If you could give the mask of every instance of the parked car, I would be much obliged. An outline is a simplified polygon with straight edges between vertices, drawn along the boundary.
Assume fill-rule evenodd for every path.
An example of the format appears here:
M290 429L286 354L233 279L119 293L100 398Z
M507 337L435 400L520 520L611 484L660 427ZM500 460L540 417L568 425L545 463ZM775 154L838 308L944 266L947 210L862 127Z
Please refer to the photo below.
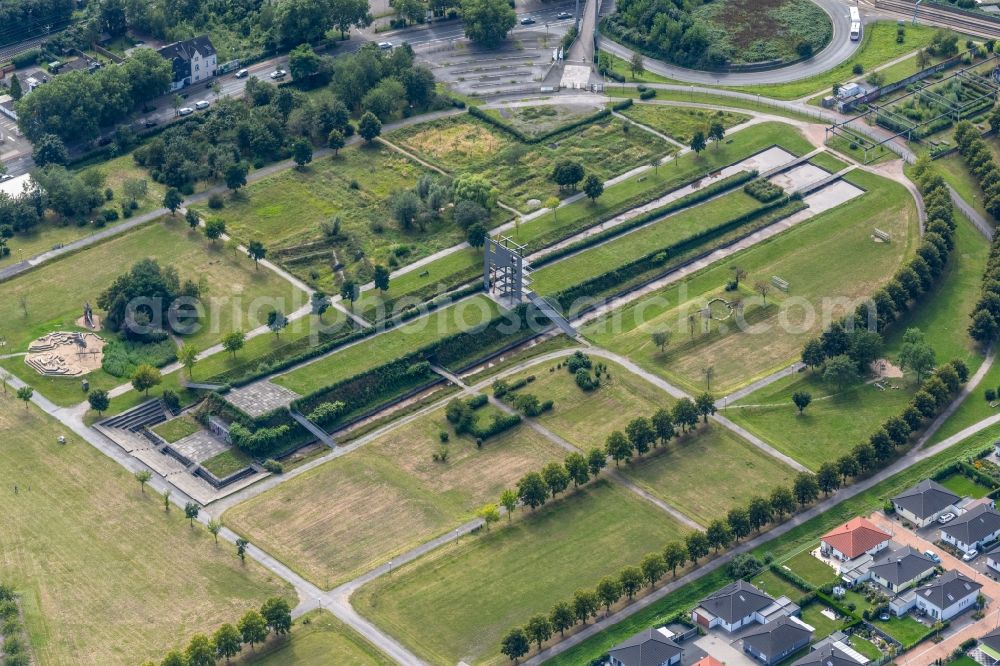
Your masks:
M525 16L520 20L520 24L523 25L531 25L537 22L530 16Z
M181 116L186 116L192 114L194 111L194 109L190 107L183 107L178 110L178 114Z
M937 564L940 564L941 558L937 554L930 550L926 550L923 554Z
M962 556L962 561L966 562L970 562L976 558L979 554L977 550L973 550L966 553Z
M879 620L882 621L889 621L890 617L889 613L885 612L884 612L879 615Z
M573 15L571 13L564 11L557 13L556 19L567 19L572 18Z
M7 173L6 173L1 176L0 177L0 182L5 182L14 178L15 176L11 174Z
M378 42L378 48L382 50L391 50L394 48L394 44L390 41Z
M287 75L287 71L282 69L277 69L269 75L271 79L278 80L283 78Z
M159 121L154 118L150 117L142 120L142 127L149 128L157 126Z
M937 520L937 522L943 525L948 523L956 518L956 514L950 512L941 515Z
M240 79L245 78L249 75L249 71L246 69L241 69L234 74L234 78Z
M209 100L201 100L195 103L195 108L199 110L203 110L209 108L210 104Z

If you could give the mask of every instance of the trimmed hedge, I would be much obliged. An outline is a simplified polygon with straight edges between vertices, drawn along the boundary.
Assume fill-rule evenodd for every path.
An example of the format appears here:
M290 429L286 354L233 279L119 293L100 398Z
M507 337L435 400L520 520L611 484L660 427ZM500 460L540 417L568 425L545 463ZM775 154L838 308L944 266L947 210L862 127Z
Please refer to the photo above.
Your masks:
M767 203L777 199L782 196L784 192L782 188L769 181L763 179L759 179L746 184L744 188L745 193L763 203Z
M468 107L469 114L511 134L519 141L526 144L534 144L541 143L558 135L610 117L611 109L604 109L570 123L536 136L531 136L526 134L518 128L501 119L489 114L477 107Z

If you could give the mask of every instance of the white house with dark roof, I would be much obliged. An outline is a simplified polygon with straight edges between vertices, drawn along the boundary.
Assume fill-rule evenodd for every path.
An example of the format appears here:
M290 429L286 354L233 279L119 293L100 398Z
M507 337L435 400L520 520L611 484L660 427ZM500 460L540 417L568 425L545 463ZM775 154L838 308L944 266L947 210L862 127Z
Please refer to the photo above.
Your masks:
M965 553L981 550L983 546L996 540L1000 535L1000 514L988 504L979 504L941 528L940 532L941 540L954 546Z
M893 593L898 594L913 586L933 573L936 567L936 563L921 552L909 546L905 546L892 551L869 567L870 576L872 580Z
M171 90L174 91L210 78L214 75L217 65L217 56L215 48L207 35L203 35L188 40L172 43L158 49L158 53L171 63L173 73L172 77Z
M986 553L986 562L987 566L997 572L1000 572L1000 543Z
M747 634L742 638L743 651L762 663L769 666L779 662L805 647L811 642L814 629L797 618L793 617L784 617L774 622L766 625L760 629Z
M891 609L899 616L915 608L926 613L929 617L939 620L949 620L974 606L982 586L958 571L950 570L930 583L893 600L890 604Z
M672 634L659 629L646 629L612 648L608 653L611 666L673 666L680 663L684 651L672 638Z
M995 666L1000 665L1000 629L996 629L979 638L978 648L980 655L985 662L981 661L980 663L984 663L988 666Z
M787 597L773 598L746 581L739 580L719 590L702 600L692 613L692 621L697 625L707 629L719 627L730 633L752 624L766 624L786 616L798 615L801 609Z
M919 527L924 527L931 523L943 514L949 512L957 513L957 505L961 498L954 493L933 480L926 479L892 499L893 507L897 515Z

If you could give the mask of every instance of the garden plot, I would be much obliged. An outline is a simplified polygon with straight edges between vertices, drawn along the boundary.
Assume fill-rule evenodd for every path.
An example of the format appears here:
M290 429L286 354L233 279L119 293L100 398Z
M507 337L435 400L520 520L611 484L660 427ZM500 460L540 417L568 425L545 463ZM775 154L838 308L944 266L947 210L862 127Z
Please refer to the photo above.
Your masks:
M521 476L565 457L566 452L524 424L485 440L479 449L471 435L457 435L446 419L443 408L386 433L361 448L288 481L226 512L225 522L326 590L473 518L474 511L486 502L495 502L504 488L512 487ZM444 449L448 458L442 462L433 457ZM441 432L448 433L448 443L441 443Z
M727 130L748 120L752 116L726 111L718 111L680 106L637 102L620 113L635 121L658 131L685 145L689 145L694 133L700 130L707 136L711 124L718 122Z

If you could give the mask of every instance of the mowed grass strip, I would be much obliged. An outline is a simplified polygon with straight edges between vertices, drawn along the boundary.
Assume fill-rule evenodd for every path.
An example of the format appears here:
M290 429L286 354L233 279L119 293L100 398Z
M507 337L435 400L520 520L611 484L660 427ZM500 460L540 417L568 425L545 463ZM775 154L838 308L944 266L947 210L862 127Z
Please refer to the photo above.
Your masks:
M499 314L500 310L496 302L484 295L477 295L469 299L463 300L375 336L361 341L289 372L272 378L273 382L303 395L352 377L365 370L379 366L455 333L473 329L488 322Z
M685 145L689 144L697 131L703 131L707 137L709 126L719 121L727 130L750 119L748 115L721 110L717 111L703 109L639 102L621 112L626 117L656 130Z
M383 655L365 639L327 611L320 610L309 613L297 620L291 633L282 637L272 637L262 646L256 646L256 652L244 648L243 654L231 662L239 666L326 666L332 663L356 666L391 666L395 663Z
M643 256L690 238L704 231L762 207L761 203L741 190L740 189L671 215L620 237L598 245L534 271L531 278L533 288L543 294L553 294L624 265Z
M226 512L225 523L245 535L324 589L329 589L471 519L475 510L486 502L495 502L504 488L512 487L523 474L565 457L566 452L523 424L487 441L478 449L473 438L456 435L441 409L387 433L358 450L320 466ZM449 432L448 460L442 463L431 459L442 447L438 433Z
M146 659L160 659L170 648L185 644L194 632L211 632L224 622L235 622L248 608L257 607L268 596L283 595L295 606L295 596L291 588L249 560L243 566L230 543L216 543L200 524L192 529L177 506L165 514L161 497L147 488L143 495L133 476L32 405L27 408L9 393L0 393L0 467L4 479L0 500L4 528L0 532L0 571L22 596L22 608L36 663L94 665L135 664ZM66 446L56 443L60 434L68 439Z
M509 660L499 654L501 636L512 627L521 625L534 613L548 613L557 601L571 600L574 590L594 587L603 576L616 573L625 565L636 565L647 552L660 551L666 543L682 537L686 530L659 510L611 480L601 479L533 512L522 513L510 525L498 524L491 531L460 539L360 589L351 600L357 609L430 663L508 664Z
M635 460L623 469L623 473L648 491L664 500L703 525L708 525L714 519L723 518L731 508L744 507L754 495L766 496L774 486L790 486L796 470L766 454L725 428L713 422L702 426L698 430L670 443L652 454ZM719 483L707 482L709 475Z
M716 264L682 282L666 288L584 328L584 333L598 344L629 357L639 365L692 392L705 390L704 367L713 366L712 390L723 395L798 360L803 342L820 331L824 316L837 317L846 303L868 296L890 279L900 263L914 251L917 233L917 216L914 202L905 187L870 173L850 173L851 181L867 189L866 193ZM711 330L705 334L699 323L694 332L690 331L688 316L697 313L715 296L730 301L742 299L747 326L735 327L732 320L710 322ZM780 276L792 285L787 294L772 287L765 303L752 288L758 280L769 284L772 276ZM737 293L724 291L736 265L748 273ZM673 334L664 354L651 341L652 332L668 329ZM870 237L874 226L892 234L892 243L874 243ZM803 304L783 310L785 303L801 302L807 301L813 317Z

